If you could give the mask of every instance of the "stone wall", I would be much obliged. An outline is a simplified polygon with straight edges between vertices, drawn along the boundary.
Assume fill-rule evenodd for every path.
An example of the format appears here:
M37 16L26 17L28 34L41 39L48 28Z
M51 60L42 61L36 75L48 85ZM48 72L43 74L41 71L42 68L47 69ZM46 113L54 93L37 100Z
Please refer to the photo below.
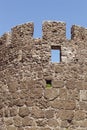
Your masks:
M66 34L66 24L59 22L52 22L48 21L43 23L43 27L42 28L43 34L42 38L35 39L33 36L34 27L33 23L28 23L21 25L12 28L11 32L3 35L0 39L0 130L87 130L87 29L74 25L72 26L71 31L71 39L67 41ZM61 63L51 63L51 48L61 48ZM47 83L50 84L50 87L47 87Z

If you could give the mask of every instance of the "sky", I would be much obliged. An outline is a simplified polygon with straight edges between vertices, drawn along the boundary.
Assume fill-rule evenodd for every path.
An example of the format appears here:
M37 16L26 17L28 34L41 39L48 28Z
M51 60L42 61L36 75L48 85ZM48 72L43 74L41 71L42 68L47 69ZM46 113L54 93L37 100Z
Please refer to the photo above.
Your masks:
M70 38L70 30L71 26L75 24L80 26L87 27L87 0L0 0L0 36L6 32L8 32L12 29L11 28L17 25L22 24L28 22L34 22L34 37L36 38L40 38L42 35L42 25L43 21L48 21L46 20L55 21L62 21L66 23L66 30L67 28L66 35L69 40Z

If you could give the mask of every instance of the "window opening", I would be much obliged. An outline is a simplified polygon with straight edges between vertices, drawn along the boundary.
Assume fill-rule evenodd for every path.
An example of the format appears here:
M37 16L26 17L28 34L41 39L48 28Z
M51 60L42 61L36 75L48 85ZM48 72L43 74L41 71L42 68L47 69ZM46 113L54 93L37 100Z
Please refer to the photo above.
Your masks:
M46 80L46 88L51 88L52 86L52 81L50 80Z
M61 48L58 46L52 46L51 49L51 62L56 63L60 63L61 61Z

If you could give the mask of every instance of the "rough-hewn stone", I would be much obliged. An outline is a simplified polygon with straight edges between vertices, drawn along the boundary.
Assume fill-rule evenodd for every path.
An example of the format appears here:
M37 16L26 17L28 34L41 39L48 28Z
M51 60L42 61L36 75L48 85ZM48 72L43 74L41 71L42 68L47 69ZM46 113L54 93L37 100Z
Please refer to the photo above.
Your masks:
M22 117L24 117L29 115L29 109L26 107L23 107L19 108L19 115Z
M32 107L31 113L32 115L32 117L37 118L44 118L45 117L44 110L41 109L37 107Z
M66 37L66 24L62 22L52 21L47 21L43 23L42 29L43 33L42 38L33 38L34 27L33 23L26 23L15 27L11 29L11 32L7 33L0 37L0 130L67 130L87 130L87 29L74 25L72 26L71 31L71 39L68 40ZM56 50L56 49L60 51L60 63L55 63L51 61L52 56L51 51L52 49Z
M15 117L13 118L14 122L14 124L17 128L18 127L22 126L22 118L20 117Z
M33 124L33 120L29 117L24 117L22 121L22 125L25 126L32 126Z

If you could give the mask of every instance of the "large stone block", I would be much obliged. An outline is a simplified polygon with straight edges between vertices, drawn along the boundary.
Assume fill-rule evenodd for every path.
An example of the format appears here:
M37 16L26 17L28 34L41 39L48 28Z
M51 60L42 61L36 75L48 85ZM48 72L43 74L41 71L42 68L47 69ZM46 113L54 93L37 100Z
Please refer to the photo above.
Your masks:
M19 116L24 117L29 115L30 111L29 111L28 107L23 107L19 108Z

